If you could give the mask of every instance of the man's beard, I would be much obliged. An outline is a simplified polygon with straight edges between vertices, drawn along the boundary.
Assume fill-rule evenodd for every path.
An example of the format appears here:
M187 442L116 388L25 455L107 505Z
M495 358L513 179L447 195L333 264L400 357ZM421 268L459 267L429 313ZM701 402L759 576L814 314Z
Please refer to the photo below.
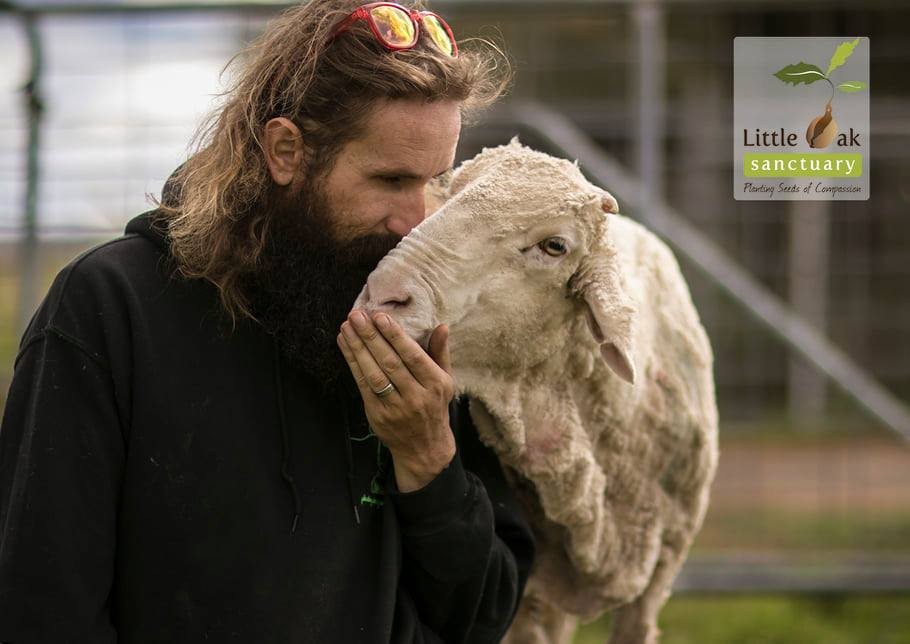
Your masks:
M350 370L336 341L340 328L367 279L379 262L401 239L394 234L371 234L339 239L336 222L346 214L331 212L326 196L310 183L294 195L274 185L260 207L271 223L260 269L246 278L245 284L253 311L267 332L274 335L284 356L292 366L305 372L326 390L340 389L339 393L358 394Z

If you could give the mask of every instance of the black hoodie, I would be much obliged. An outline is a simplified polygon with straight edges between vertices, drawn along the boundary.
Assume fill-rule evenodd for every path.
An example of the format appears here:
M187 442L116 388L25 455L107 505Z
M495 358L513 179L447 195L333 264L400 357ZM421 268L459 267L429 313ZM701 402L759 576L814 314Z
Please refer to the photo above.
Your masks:
M285 363L274 339L253 322L240 322L233 332L225 331L215 288L207 281L173 278L167 238L150 225L150 211L130 221L123 236L85 251L60 271L21 339L0 433L0 641L15 644L237 642L249 643L496 642L513 618L533 557L534 541L493 453L479 441L462 398L449 409L458 448L453 462L423 489L408 493L397 492L388 451L370 432L361 402L321 395L307 374Z

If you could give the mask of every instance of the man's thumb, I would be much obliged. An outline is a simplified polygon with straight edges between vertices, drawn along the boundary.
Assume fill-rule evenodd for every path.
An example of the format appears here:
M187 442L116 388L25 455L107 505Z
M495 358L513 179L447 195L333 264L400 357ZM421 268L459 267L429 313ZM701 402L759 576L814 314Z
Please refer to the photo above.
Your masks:
M452 375L451 359L448 346L449 331L448 326L443 324L436 327L432 334L428 344L428 352L435 362L445 371L450 375Z

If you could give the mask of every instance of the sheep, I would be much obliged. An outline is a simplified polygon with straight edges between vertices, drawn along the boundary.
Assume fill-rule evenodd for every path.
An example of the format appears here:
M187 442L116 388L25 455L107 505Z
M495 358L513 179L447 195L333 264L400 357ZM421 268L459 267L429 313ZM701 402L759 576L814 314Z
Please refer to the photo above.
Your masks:
M526 513L538 543L537 556L515 618L503 642L569 643L580 619L588 622L615 608L611 642L617 644L657 642L657 617L705 516L717 461L717 413L712 373L713 353L674 256L665 244L639 224L619 214L617 202L609 193L587 181L575 163L524 147L515 136L508 145L487 149L459 166L449 179L444 204L400 241L370 275L353 308L387 311L425 349L433 327L444 322L450 329L449 347L458 395L470 396L470 413L482 441L498 455L508 482Z

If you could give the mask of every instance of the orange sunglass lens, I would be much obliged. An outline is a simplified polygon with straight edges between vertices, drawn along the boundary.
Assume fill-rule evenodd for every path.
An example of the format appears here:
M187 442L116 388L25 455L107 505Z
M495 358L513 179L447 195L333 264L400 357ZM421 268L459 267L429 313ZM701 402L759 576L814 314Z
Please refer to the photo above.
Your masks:
M447 55L452 56L454 51L453 43L447 31L437 16L430 14L425 14L422 21L430 38L439 49Z
M378 6L371 9L370 14L383 39L391 46L405 46L413 44L416 39L415 27L409 15L400 9L389 6Z

